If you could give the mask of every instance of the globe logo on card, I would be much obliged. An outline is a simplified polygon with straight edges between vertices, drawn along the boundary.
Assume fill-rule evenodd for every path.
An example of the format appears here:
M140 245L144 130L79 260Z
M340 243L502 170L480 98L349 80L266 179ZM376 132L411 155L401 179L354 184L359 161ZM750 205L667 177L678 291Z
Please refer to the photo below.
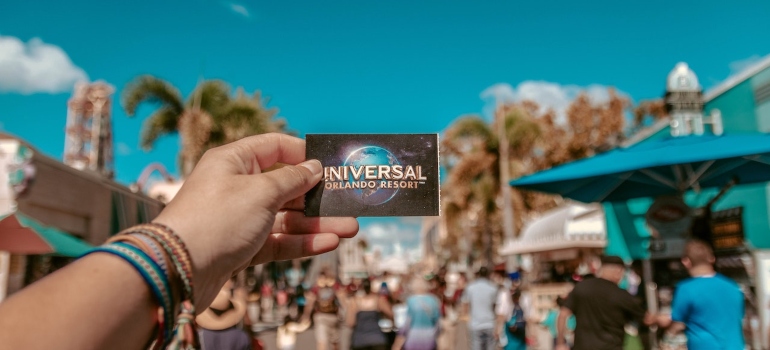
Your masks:
M438 214L438 196L439 190L438 167L438 138L436 134L335 134L317 135L309 134L307 138L306 157L319 159L324 167L323 180L305 196L305 215L312 216L426 216Z
M380 171L379 165L387 165L391 170L394 166L401 165L392 153L382 147L372 146L366 146L358 149L352 152L347 158L344 165L351 169L366 169L366 166L377 166ZM399 188L384 188L375 186L375 188L362 188L359 184L358 188L347 189L357 201L363 204L370 205L379 205L385 203L394 197ZM350 176L348 178L352 188L354 182L354 177Z

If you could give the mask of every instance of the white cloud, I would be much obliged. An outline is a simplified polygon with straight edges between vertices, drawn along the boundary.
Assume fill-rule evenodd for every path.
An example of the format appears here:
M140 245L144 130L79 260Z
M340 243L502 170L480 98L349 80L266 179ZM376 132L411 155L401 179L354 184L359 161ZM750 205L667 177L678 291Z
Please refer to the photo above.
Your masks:
M515 88L505 82L492 85L481 92L480 97L485 103L483 110L484 115L491 119L498 104L517 102L528 100L536 102L543 112L551 108L557 114L557 121L562 122L566 120L566 111L570 103L581 93L586 93L592 102L597 104L609 102L608 86L594 84L584 87L573 85L562 85L557 83L542 81L523 81ZM616 91L623 96L628 96L624 92Z
M0 92L16 92L24 94L29 94L42 92L47 93L57 93L71 90L76 81L87 81L88 77L84 70L74 64L64 50L55 45L44 43L40 38L34 38L25 43L16 37L8 36L0 36Z
M244 17L249 18L251 17L251 14L247 7L243 5L237 3L229 2L230 3L226 3L226 4L230 10Z
M420 250L421 244L419 226L409 224L402 222L374 222L360 228L360 232L367 241L372 250L380 250L384 258L398 253L409 252L416 250Z
M131 147L125 143L123 142L118 142L116 145L116 152L118 155L125 156L130 155L133 151Z

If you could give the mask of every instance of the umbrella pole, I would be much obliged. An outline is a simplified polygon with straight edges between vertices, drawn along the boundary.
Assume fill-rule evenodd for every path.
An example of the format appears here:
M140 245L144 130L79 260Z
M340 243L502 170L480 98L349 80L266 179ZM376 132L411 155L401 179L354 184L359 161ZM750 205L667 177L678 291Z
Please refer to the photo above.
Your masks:
M653 280L653 273L650 258L642 260L642 270L646 299L648 312L653 315L658 314L657 293L657 286ZM657 342L657 326L654 325L650 327L649 338L651 349L658 349Z

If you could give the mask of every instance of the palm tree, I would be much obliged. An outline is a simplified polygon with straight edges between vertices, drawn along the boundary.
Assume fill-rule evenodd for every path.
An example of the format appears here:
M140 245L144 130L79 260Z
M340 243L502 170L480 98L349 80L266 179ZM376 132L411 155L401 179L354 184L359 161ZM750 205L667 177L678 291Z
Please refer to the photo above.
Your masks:
M511 179L573 160L593 155L615 147L622 141L625 113L629 101L609 88L609 101L596 105L584 94L579 95L570 105L566 113L566 120L558 122L553 110L543 110L535 103L530 101L501 105L496 112L496 120L490 123L478 116L464 116L455 121L446 131L442 141L442 165L450 173L442 191L442 211L447 224L448 236L443 244L452 252L452 258L462 258L472 250L489 262L494 255L490 247L500 241L501 222L504 214L500 209L504 204L501 188ZM561 197L536 192L512 190L510 199L513 210L513 226L520 229L528 215L549 209L561 203ZM504 133L505 139L501 143L500 132ZM467 251L460 251L457 246L464 246ZM469 236L471 241L462 244ZM502 159L507 153L507 159Z
M266 109L259 93L248 97L240 88L233 99L230 95L230 85L220 80L207 80L201 81L185 102L178 89L168 82L153 76L145 75L136 78L125 87L122 97L122 104L129 117L133 117L139 105L145 102L159 106L145 121L140 140L141 147L146 150L151 149L159 137L179 133L181 142L180 159L180 168L183 178L190 174L194 166L206 150L238 139L250 135L275 131L284 132L286 128L286 121L273 119L276 113L275 109Z
M499 209L501 199L500 183L500 141L495 130L502 126L508 140L507 151L514 158L526 158L522 155L530 154L540 134L540 126L523 110L516 107L509 110L503 110L500 118L494 123L489 123L478 116L465 116L460 118L446 130L442 143L442 155L443 165L449 172L445 194L442 194L444 208L450 239L455 247L459 242L466 250L482 252L487 264L491 264L494 254L491 248L495 242L499 242L501 229L500 222L502 214ZM511 165L508 174L518 174L521 170ZM471 237L469 242L460 242L458 236ZM453 254L461 255L471 253L453 250Z

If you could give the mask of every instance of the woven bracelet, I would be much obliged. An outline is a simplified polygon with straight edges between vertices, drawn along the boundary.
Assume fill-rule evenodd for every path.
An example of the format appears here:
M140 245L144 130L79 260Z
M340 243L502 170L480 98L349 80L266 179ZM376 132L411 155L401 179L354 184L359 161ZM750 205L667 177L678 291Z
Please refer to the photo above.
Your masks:
M171 259L171 261L179 274L183 284L184 290L182 299L194 301L192 274L192 263L189 253L181 239L169 228L158 224L143 224L128 229L125 234L138 234L147 236L160 244Z
M164 249L171 261L169 271L175 270L180 277L183 287L181 311L177 318L174 336L169 345L170 349L185 349L196 348L199 344L198 336L194 319L195 315L191 258L187 247L178 235L170 228L161 224L152 223L139 225L126 230L123 234L145 236L155 241Z
M166 341L171 338L174 322L174 317L173 312L169 312L174 307L170 294L168 279L154 260L144 252L138 248L128 244L122 243L112 243L92 249L83 256L98 252L108 253L119 257L131 264L140 274L147 284L163 310L163 316L164 330L163 334Z

